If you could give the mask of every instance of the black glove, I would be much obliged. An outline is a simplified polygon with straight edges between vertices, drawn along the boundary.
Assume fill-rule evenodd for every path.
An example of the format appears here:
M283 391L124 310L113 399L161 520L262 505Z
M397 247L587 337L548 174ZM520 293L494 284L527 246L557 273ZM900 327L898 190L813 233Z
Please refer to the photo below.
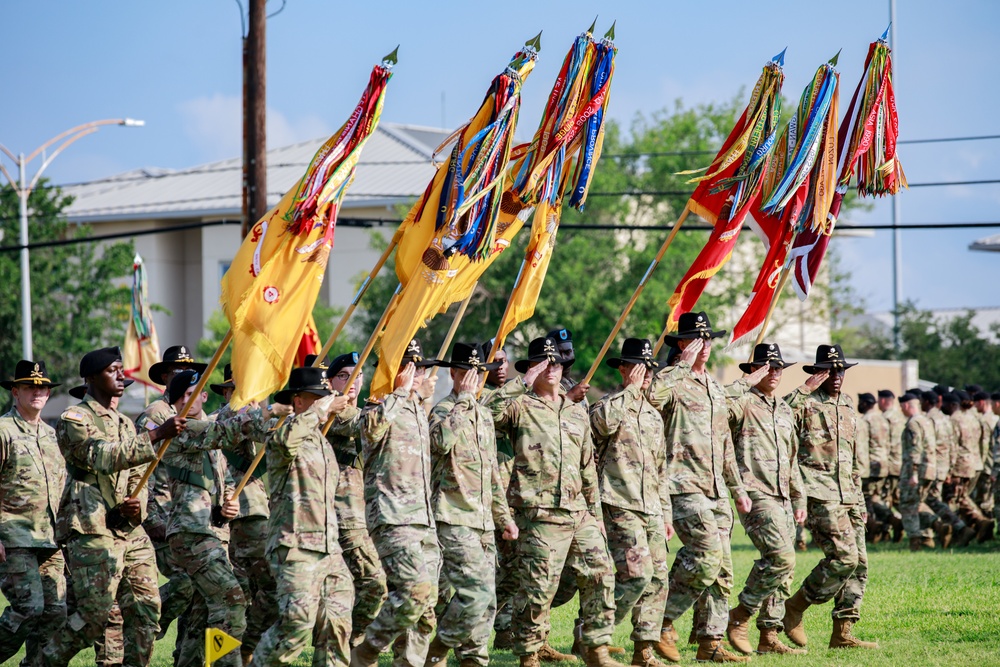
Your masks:
M222 507L217 505L212 507L211 516L211 522L213 527L222 527L229 523L231 519L225 518L222 514Z

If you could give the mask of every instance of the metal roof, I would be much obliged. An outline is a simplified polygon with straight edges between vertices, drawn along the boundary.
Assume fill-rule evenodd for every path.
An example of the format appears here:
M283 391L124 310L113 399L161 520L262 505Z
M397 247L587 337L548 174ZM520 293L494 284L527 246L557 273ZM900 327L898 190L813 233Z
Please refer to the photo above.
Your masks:
M976 240L976 241L969 245L969 249L974 250L1000 252L1000 234L995 235Z
M69 220L80 224L141 219L231 217L240 216L242 203L242 158L234 158L179 170L148 168L135 170L88 182L62 186L65 194L74 196L73 204L65 211ZM434 172L431 156L438 143L446 139L451 131L432 128L382 122L368 140L358 164L355 181L345 197L343 209L394 205L411 201L422 193ZM268 204L275 205L303 174L310 161L327 136L269 150L267 154Z

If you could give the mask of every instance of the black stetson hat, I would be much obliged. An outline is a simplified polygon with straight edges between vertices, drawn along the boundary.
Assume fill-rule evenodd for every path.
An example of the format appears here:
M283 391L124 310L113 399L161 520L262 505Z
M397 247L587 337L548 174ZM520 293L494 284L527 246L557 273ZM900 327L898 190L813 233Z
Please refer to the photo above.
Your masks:
M786 368L795 364L793 363L784 362L778 345L774 343L762 343L755 346L752 358L750 362L739 363L739 368L745 373L752 373L752 367L766 364L774 368Z
M688 339L709 339L721 337L727 334L727 331L714 331L707 313L702 312L690 312L681 314L678 320L678 329L675 333L665 336L665 341L669 346L678 347L678 341Z
M400 363L400 368L405 367L409 363L413 363L417 367L428 367L440 365L440 361L436 359L426 359L423 355L422 349L420 344L416 339L412 339L405 350Z
M84 355L80 362L79 369L80 377L86 378L101 372L116 361L122 361L122 355L119 347L107 347L91 351Z
M175 375L171 379L167 389L167 400L170 405L173 405L183 397L188 388L198 383L200 376L199 372L192 370L185 370Z
M453 347L450 360L447 362L441 362L439 365L446 368L451 368L465 370L474 370L478 372L488 372L499 368L503 363L495 361L487 364L485 356L480 345L456 342Z
M88 384L81 384L68 390L69 395L76 399L81 400L86 396L88 388ZM130 378L126 378L124 382L124 388L128 388L136 381Z
M812 365L802 367L807 374L815 374L825 370L842 370L858 365L855 363L848 363L841 347L838 343L834 345L819 345L816 354L816 362Z
M55 383L48 378L45 363L42 361L36 361L21 360L16 363L13 379L0 381L0 386L10 391L15 384L22 384L40 387L55 387L61 384Z
M212 391L220 396L224 394L224 389L234 389L235 385L232 378L232 373L231 364L226 364L224 368L224 381L220 384L210 384L209 386Z
M294 395L301 392L310 393L321 397L329 395L331 391L327 385L326 369L311 367L292 368L287 388L276 393L274 397L275 402L290 406Z
M167 371L169 366L175 364L186 364L193 370L200 374L207 368L207 364L203 363L197 363L192 356L187 347L183 345L169 347L163 354L162 360L152 365L149 369L148 373L149 377L153 382L161 385L165 384L162 376Z
M551 363L565 365L565 361L558 349L556 340L550 337L543 337L532 340L529 344L527 358L519 361L515 362L515 369L519 372L523 373L527 371L531 363L543 361L547 360Z
M622 363L640 364L644 365L648 368L657 368L659 365L654 358L651 342L647 339L629 338L623 342L620 358L610 358L605 362L609 366L616 369L620 367Z

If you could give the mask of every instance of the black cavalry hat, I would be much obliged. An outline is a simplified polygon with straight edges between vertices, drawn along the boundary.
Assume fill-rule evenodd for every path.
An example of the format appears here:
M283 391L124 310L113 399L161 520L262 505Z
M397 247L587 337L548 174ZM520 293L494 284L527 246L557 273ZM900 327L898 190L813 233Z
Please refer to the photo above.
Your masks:
M207 364L203 363L197 363L192 356L187 347L183 345L168 347L163 354L162 360L152 365L149 369L148 373L149 377L153 382L161 385L165 385L163 374L167 371L169 366L175 364L186 364L193 370L200 374L207 368Z
M653 352L651 343L648 339L628 338L623 342L620 357L616 358L609 358L605 363L612 368L617 368L623 363L640 364L644 365L648 368L657 368L659 365L653 356Z
M469 344L456 342L452 350L450 361L439 363L442 367L466 370L474 370L480 372L488 372L499 368L503 363L495 361L487 364L481 346L474 344Z
M767 364L774 368L786 368L795 364L793 363L784 362L778 345L774 343L762 343L755 346L752 358L750 362L740 363L739 368L745 373L752 373L752 366L757 366Z
M235 385L232 378L232 373L231 364L226 364L224 368L224 381L220 384L210 384L209 387L215 393L219 395L224 395L224 389L235 389Z
M678 330L672 334L665 336L665 343L676 348L679 340L688 339L708 339L721 337L727 334L727 331L714 331L707 313L702 312L690 312L681 314L678 320Z
M302 392L310 393L321 397L329 395L331 392L327 384L326 370L316 367L310 367L292 368L287 388L276 393L274 397L275 402L290 406L294 394Z
M565 360L558 350L556 340L550 337L542 337L532 340L529 344L527 358L515 362L515 369L519 372L523 373L527 371L530 364L534 362L547 361L554 364L565 364Z
M318 356L314 354L307 354L304 359L304 366L314 366L314 364L318 368L324 369L328 369L329 365L328 359L323 359L317 366L315 362Z
M440 365L440 361L436 359L426 359L423 355L422 349L420 344L416 339L412 339L403 354L400 364L400 369L409 363L413 363L417 367L428 367Z
M804 366L803 369L807 374L815 374L825 370L843 370L858 365L855 363L848 363L841 347L838 343L834 345L819 345L816 354L816 362L812 365Z
M81 384L68 390L69 395L76 399L81 400L86 396L88 388L88 384ZM124 382L124 388L128 388L136 381L130 378L126 378Z
M0 381L0 386L10 391L15 384L23 384L40 387L55 387L61 384L55 383L48 378L45 363L42 361L36 361L21 360L16 363L13 379Z

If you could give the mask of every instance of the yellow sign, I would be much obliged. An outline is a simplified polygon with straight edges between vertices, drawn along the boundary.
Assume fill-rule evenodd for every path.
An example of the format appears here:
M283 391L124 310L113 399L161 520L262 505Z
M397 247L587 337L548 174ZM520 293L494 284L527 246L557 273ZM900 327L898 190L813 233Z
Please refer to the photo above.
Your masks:
M210 667L211 664L237 647L242 643L221 630L214 628L208 628L206 631L206 667Z

